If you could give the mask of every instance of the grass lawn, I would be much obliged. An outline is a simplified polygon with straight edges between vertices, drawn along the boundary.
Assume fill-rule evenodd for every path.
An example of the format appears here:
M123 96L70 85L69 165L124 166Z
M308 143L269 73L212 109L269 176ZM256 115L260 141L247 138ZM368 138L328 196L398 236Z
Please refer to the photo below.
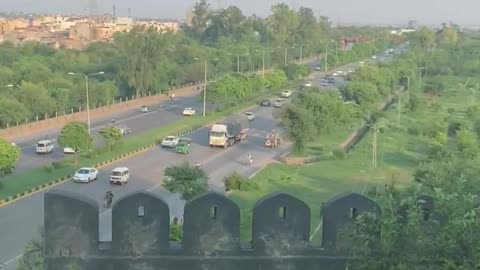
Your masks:
M31 189L67 176L72 174L80 167L89 166L93 166L99 163L111 160L115 158L149 145L153 143L157 140L173 134L177 134L183 131L187 131L203 125L223 118L241 111L261 100L264 96L250 99L238 105L219 112L215 112L210 114L205 117L199 116L189 117L168 125L152 129L127 138L124 140L111 151L106 151L98 150L88 157L84 155L80 155L78 161L71 157L63 161L56 163L56 166L48 165L42 168L37 168L27 172L15 175L3 177L0 183L0 199L5 199ZM288 82L285 87L298 84L298 82ZM272 92L272 94L278 93L281 89Z
M268 166L251 180L258 183L258 189L253 191L233 191L229 196L239 205L242 210L241 237L243 242L248 242L251 238L251 210L256 201L264 196L276 192L286 192L303 200L311 207L311 235L319 228L321 203L340 193L353 192L364 194L374 191L375 186L381 188L386 184L394 183L400 187L408 185L412 180L412 174L418 160L424 159L426 155L428 138L410 131L412 127L423 129L429 124L434 124L450 115L462 116L466 106L472 104L472 94L468 92L455 92L451 91L436 99L433 105L429 97L423 97L429 105L426 109L413 113L402 113L399 126L395 104L386 114L382 121L386 127L377 135L377 169L373 168L372 161L372 134L368 133L358 145L342 160L325 160L302 166L290 166L283 164L276 164ZM339 144L348 137L352 130L339 130L310 144L308 149L304 155L318 155L330 147ZM321 234L319 230L312 239L313 244L320 244Z

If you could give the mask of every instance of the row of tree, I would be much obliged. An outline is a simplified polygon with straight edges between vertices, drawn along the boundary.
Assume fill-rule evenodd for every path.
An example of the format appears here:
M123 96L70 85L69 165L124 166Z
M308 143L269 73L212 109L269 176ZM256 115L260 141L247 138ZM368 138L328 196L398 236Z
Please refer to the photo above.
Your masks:
M352 254L358 258L351 267L359 269L477 269L479 265L479 256L480 237L475 233L480 227L480 218L478 210L479 179L479 130L480 122L478 106L473 102L460 109L438 107L435 101L446 96L452 97L456 95L470 96L474 100L478 100L477 80L463 77L471 75L471 70L463 68L465 63L475 61L472 57L478 49L478 35L459 35L450 28L436 34L424 28L412 38L414 46L409 58L418 68L412 72L423 74L423 83L417 79L416 87L411 88L411 101L405 105L404 111L412 117L438 110L438 116L414 126L409 122L408 132L419 137L418 149L425 149L426 158L419 161L414 170L414 184L406 188L399 189L393 185L387 185L385 189L372 191L381 207L381 219L372 215L359 215L350 229L346 228L343 241L353 247ZM434 198L434 209L427 210L429 202L418 199L419 194L425 194ZM447 117L437 117L445 113Z
M195 7L191 26L185 26L177 33L158 33L152 29L136 28L129 32L115 35L113 43L95 43L83 51L54 50L42 45L30 44L16 48L8 44L1 44L0 52L0 127L30 120L40 119L85 107L86 98L85 83L83 76L69 76L68 73L88 74L103 71L105 75L90 77L90 107L94 107L112 102L115 98L159 92L170 87L203 80L204 76L204 59L207 63L208 77L217 77L221 74L249 71L265 66L282 65L302 56L324 53L325 44L329 43L328 62L332 64L348 62L353 56L340 51L337 33L331 30L328 18L324 17L317 18L311 9L303 7L296 11L283 4L274 5L267 20L254 16L246 16L235 6L217 10L211 8L207 1L201 0ZM362 57L370 53L373 45L356 45L354 51ZM387 36L380 36L379 40L389 39Z

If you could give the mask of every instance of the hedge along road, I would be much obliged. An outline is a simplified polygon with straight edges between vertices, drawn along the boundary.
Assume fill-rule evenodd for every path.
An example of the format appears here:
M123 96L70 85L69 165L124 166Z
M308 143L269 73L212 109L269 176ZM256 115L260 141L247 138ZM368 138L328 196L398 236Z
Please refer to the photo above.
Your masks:
M160 188L162 181L164 169L169 166L186 161L193 163L198 161L211 177L210 184L214 190L221 190L222 184L221 179L235 169L244 174L249 175L261 169L263 164L274 156L282 153L286 148L268 149L263 146L265 135L275 127L275 123L272 118L272 108L259 107L253 110L257 117L251 124L250 136L246 141L227 149L213 148L208 147L208 127L198 130L189 135L193 139L192 152L188 155L175 154L173 149L165 149L158 147L101 169L98 180L87 184L76 184L70 181L66 182L55 187L55 189L65 190L81 194L96 200L103 212L103 197L106 190L111 188L115 196L114 200L124 195L140 190L149 190L162 196L169 202L172 217L182 217L184 203L176 195L172 195ZM6 264L5 269L12 269L27 242L38 236L38 228L43 222L43 191L11 204L0 208L0 260ZM128 166L131 172L131 178L128 184L123 186L110 186L108 179L110 171L116 166ZM101 239L107 241L110 237L110 215L108 211L101 215ZM251 153L256 161L253 165L248 167L244 165L247 153Z
M95 120L90 123L95 136L102 127L111 124L111 120L114 118L117 124L124 124L131 128L133 134L142 132L151 129L151 128L169 124L182 118L181 112L186 107L192 107L196 109L197 113L201 113L203 109L201 102L199 100L199 96L200 90L189 96L179 97L172 101L166 101L148 108L152 111L148 113L141 113L139 108L120 113L113 114L109 117ZM27 137L14 142L21 148L21 156L16 165L16 170L14 174L24 172L61 160L65 157L61 148L56 141L60 131L58 128L47 132L41 132L33 136ZM40 155L35 153L35 148L37 141L47 138L55 142L55 149L53 153ZM313 69L318 64L317 60L308 59L306 64Z
M257 172L275 156L279 156L287 151L286 145L273 149L265 148L263 145L266 134L277 127L272 117L272 108L258 107L252 110L256 115L256 120L251 123L250 137L246 141L225 150L217 148L208 148L208 128L202 128L188 135L193 140L192 151L189 155L182 155L174 153L173 149L163 149L158 147L101 169L100 170L99 180L86 184L76 184L69 181L54 187L54 188L78 193L93 199L101 206L100 225L100 234L102 241L111 239L110 230L110 212L102 208L104 194L107 189L111 188L115 196L114 200L124 195L140 190L148 190L163 197L170 205L171 218L182 216L184 203L177 195L172 195L161 188L164 169L169 166L186 161L191 163L200 162L203 169L209 174L211 190L223 191L221 179L236 170L240 173L248 176ZM38 236L38 229L43 223L43 197L45 190L31 195L0 208L0 259L5 265L6 270L14 269L22 255L23 249L26 243ZM131 172L131 180L126 186L110 186L108 179L109 173L113 168L119 166L128 166ZM255 161L252 166L244 166L247 153L251 153ZM312 80L315 84L319 81ZM343 84L338 82L336 86Z

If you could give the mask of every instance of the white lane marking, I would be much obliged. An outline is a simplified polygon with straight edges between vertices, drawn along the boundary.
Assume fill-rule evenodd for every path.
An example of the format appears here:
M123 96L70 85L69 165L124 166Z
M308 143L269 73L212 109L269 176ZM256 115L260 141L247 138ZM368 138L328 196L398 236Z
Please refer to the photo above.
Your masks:
M21 254L17 256L9 260L8 260L2 264L0 264L0 268L7 266L7 265L12 263L18 260L23 257L23 254Z

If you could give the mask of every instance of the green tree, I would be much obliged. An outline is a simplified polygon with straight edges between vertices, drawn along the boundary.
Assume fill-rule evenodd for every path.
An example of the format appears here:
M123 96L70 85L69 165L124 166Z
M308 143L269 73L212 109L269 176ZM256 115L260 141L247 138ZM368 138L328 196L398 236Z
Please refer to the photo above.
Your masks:
M120 141L123 136L122 132L119 128L112 126L108 126L110 127L105 127L101 129L99 133L100 135L103 139L105 144L108 148L111 152L112 151L114 146Z
M272 33L274 33L273 38L274 44L293 44L295 41L296 31L298 27L299 19L295 11L289 8L290 7L286 4L283 3L274 5L271 9L272 14L269 16L268 21Z
M163 187L170 192L175 193L179 193L184 200L189 200L208 191L208 177L206 173L200 168L193 166L186 162L166 168L164 174L165 178L163 183Z
M55 100L48 95L48 90L41 85L23 81L15 95L18 101L22 103L31 113L33 117L38 116L42 118L46 112L50 116L57 110Z
M4 173L8 173L12 171L15 166L16 161L17 162L20 157L20 149L18 146L14 145L7 141L2 139L0 139L0 172Z
M83 151L91 149L93 140L90 134L89 134L87 125L82 122L74 121L65 125L62 129L58 138L59 144L63 147L70 147L74 149L83 150Z
M285 127L288 135L294 143L295 151L299 153L303 152L306 148L307 142L312 139L312 137L316 135L315 119L311 111L310 111L305 108L293 106L288 106L282 118Z
M28 118L31 114L25 106L14 98L4 97L0 96L0 127L6 127L7 125L11 125L17 122L21 122Z
M477 135L473 132L468 129L464 128L461 128L457 133L458 149L463 156L467 158L475 158L478 154L480 149Z

